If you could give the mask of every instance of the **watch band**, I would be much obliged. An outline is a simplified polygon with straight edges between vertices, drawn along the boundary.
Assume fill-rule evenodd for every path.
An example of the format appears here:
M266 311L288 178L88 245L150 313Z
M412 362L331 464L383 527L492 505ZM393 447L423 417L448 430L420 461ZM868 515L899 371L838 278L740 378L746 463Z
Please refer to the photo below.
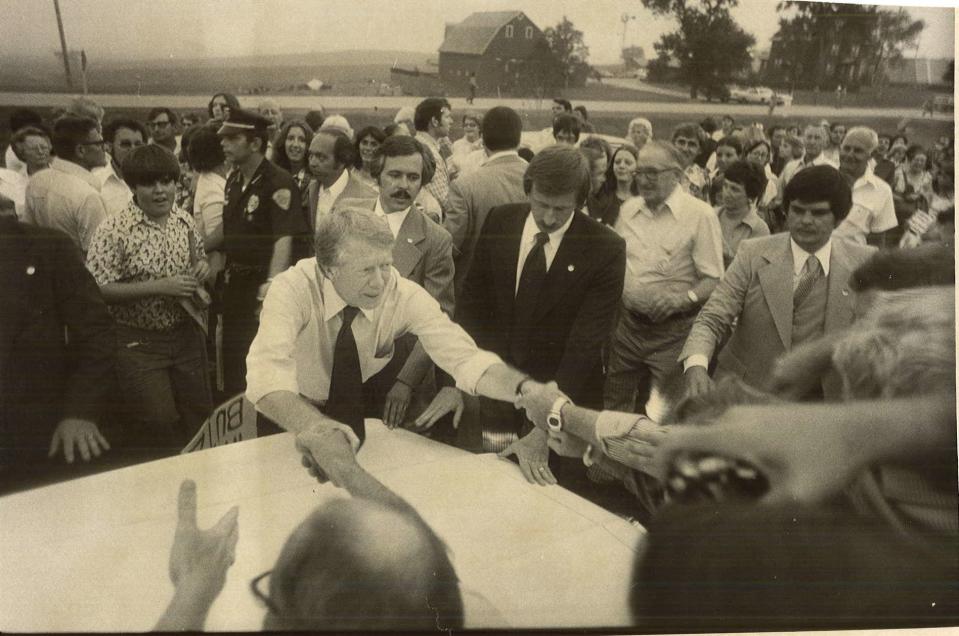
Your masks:
M567 403L571 403L570 399L564 395L562 395L556 399L551 407L546 419L547 427L551 432L561 432L563 428L562 409Z

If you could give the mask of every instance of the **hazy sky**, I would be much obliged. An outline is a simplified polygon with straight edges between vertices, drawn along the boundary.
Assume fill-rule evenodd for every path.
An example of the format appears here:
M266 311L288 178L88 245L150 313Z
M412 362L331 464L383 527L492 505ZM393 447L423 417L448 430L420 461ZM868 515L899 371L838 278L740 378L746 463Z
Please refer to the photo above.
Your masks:
M643 46L652 58L652 45L662 33L675 27L671 20L654 17L636 0L60 0L69 48L85 48L92 58L228 57L242 55L353 49L390 49L435 52L442 41L444 23L460 21L474 11L522 9L541 28L556 24L564 14L585 34L591 62L599 64L617 62L622 38L622 14L637 16L628 24L627 43ZM59 46L52 0L0 0L0 56L21 53L51 55ZM919 56L952 57L954 51L955 11L944 8L912 8L908 11L928 24L919 44ZM759 48L765 48L778 27L776 0L742 0L733 13L739 23L756 37ZM958 0L925 0L924 5L953 6Z

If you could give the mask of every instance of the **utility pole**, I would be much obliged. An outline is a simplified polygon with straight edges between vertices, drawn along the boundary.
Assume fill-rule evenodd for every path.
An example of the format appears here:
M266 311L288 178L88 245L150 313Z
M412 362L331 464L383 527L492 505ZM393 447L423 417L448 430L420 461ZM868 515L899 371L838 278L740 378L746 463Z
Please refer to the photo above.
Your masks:
M73 89L72 80L70 69L69 58L65 37L61 13L59 4L59 0L53 0L57 21L64 65L67 83L67 87L71 90Z
M631 20L636 20L637 16L624 13L621 16L621 20L623 24L623 27L621 39L621 51L626 49L626 38L628 22Z

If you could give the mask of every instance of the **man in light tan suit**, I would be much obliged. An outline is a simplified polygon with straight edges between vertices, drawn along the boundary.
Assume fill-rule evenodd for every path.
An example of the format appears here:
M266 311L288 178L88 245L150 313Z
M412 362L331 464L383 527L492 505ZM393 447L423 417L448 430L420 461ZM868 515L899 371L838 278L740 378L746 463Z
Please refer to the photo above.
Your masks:
M853 297L847 283L853 270L869 258L875 250L832 236L832 230L847 216L852 204L850 187L840 173L830 166L815 166L799 172L787 185L784 193L787 233L743 241L735 258L724 277L698 315L679 358L684 364L687 393L694 395L707 391L712 382L707 372L710 359L732 330L729 340L719 353L715 376L733 375L758 388L767 388L775 360L783 353L802 343L849 326L853 319ZM837 397L841 388L838 379L827 376L809 398Z
M415 200L422 186L428 183L433 175L433 164L428 158L429 150L412 137L396 136L387 139L377 151L371 172L381 188L377 199L338 199L333 211L353 207L369 209L386 220L395 239L393 247L393 267L405 278L420 285L436 300L447 315L452 316L454 307L452 242L449 233L429 216ZM427 430L440 418L415 420L435 397L438 411L441 403L460 403L455 398L456 389L450 378L440 372L438 380L434 381L434 364L414 336L408 335L396 340L396 350L390 363L367 383L367 389L381 393L384 404L383 420L390 427L405 425L416 430ZM451 442L453 431L451 418L446 418L432 435ZM437 393L436 384L444 387Z
M528 164L517 153L522 131L522 120L514 110L503 106L491 108L484 116L481 128L482 137L487 157L479 168L453 181L450 186L449 207L443 224L452 236L453 241L455 268L455 286L458 295L471 265L477 241L490 209L508 204L524 202L528 199L523 186L523 178Z

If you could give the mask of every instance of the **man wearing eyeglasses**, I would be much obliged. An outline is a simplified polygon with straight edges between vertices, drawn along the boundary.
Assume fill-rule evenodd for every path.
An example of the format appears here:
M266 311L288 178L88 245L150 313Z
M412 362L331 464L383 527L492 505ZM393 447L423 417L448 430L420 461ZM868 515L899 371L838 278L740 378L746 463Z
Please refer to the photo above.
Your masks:
M100 180L101 186L100 190L107 213L111 216L125 209L133 198L133 193L123 179L122 162L133 149L143 145L148 137L145 127L138 121L127 118L119 118L111 121L104 127L103 136L108 145L111 160L101 167L95 168L92 172Z
M55 121L52 141L55 157L50 167L33 174L27 185L24 221L35 225L61 230L71 238L85 257L95 230L107 214L100 192L100 182L90 170L107 164L106 144L96 121L92 119L67 115Z
M175 114L171 109L164 107L158 107L151 110L148 116L148 124L150 131L150 143L156 144L161 146L172 152L175 156L179 156L180 144L180 138L176 133L176 128L178 124L178 120Z
M627 265L620 317L611 341L604 392L605 409L641 413L653 386L661 386L665 378L678 371L678 357L697 312L715 288L723 272L722 235L718 218L709 205L685 191L681 184L685 157L674 145L650 140L639 153L636 174L639 196L625 202L614 229L626 239Z

